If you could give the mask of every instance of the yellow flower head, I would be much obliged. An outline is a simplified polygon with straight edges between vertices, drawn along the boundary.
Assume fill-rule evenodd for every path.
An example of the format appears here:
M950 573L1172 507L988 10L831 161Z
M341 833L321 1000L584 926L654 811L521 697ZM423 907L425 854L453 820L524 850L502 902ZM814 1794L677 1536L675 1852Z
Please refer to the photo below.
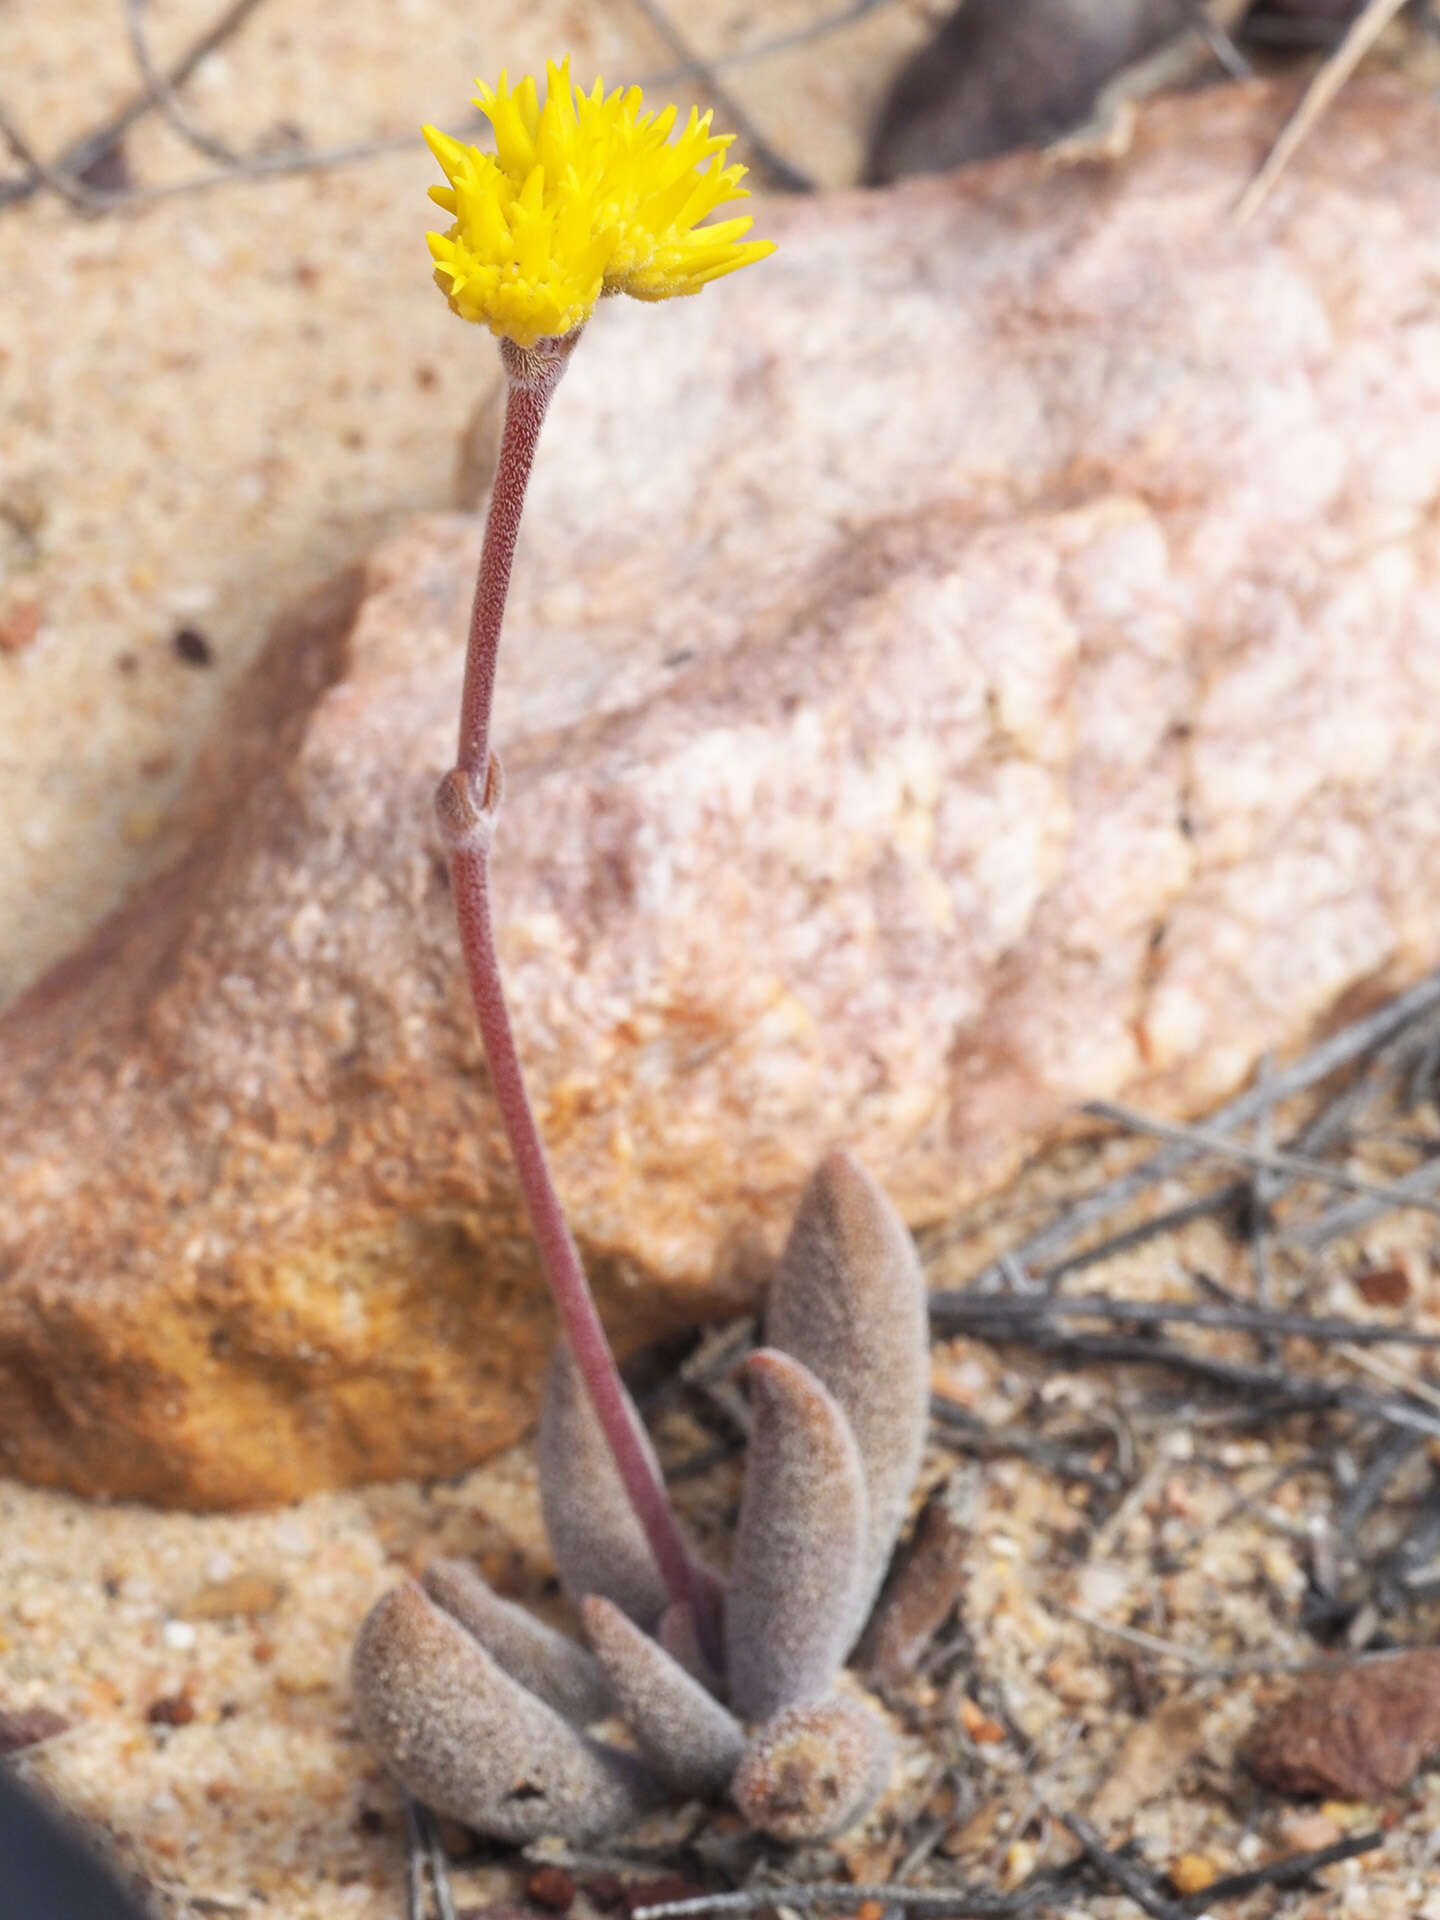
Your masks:
M547 65L547 98L541 108L533 78L511 89L503 72L494 90L482 83L475 101L494 126L494 156L427 126L423 133L449 184L430 188L430 197L455 218L447 233L427 235L437 281L455 313L527 348L546 336L562 336L586 321L603 291L656 300L697 292L706 283L773 251L773 242L742 240L752 223L745 217L698 225L724 201L748 195L738 184L747 169L721 163L732 137L711 134L711 115L695 112L673 142L676 108L646 113L638 87L606 94L598 79L588 94L571 82L568 62Z

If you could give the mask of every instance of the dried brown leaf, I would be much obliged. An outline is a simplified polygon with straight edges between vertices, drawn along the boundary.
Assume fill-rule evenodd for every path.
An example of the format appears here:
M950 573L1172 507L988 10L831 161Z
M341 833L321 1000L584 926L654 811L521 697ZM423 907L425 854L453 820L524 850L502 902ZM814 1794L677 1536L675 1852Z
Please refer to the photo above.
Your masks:
M963 1588L970 1531L958 1511L954 1486L947 1482L932 1493L920 1513L912 1536L892 1568L857 1653L856 1666L882 1684L896 1684L913 1672L918 1660L955 1605Z
M1199 1749L1209 1714L1207 1703L1182 1695L1165 1702L1128 1732L1090 1808L1088 1817L1103 1833L1126 1823L1141 1806L1168 1793Z

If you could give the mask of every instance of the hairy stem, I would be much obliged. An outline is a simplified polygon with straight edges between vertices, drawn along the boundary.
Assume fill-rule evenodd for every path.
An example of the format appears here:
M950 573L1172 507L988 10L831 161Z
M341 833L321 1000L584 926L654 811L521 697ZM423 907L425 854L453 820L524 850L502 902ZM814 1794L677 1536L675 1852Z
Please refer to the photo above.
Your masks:
M650 1467L554 1184L524 1081L500 978L489 895L489 851L501 786L489 741L500 632L527 484L545 411L579 331L547 353L528 352L501 342L509 387L502 441L480 562L467 651L456 770L442 784L436 805L449 845L451 879L461 945L493 1088L545 1273L565 1334L626 1489L673 1599L692 1607L702 1636L713 1632L709 1591L681 1539L663 1487Z

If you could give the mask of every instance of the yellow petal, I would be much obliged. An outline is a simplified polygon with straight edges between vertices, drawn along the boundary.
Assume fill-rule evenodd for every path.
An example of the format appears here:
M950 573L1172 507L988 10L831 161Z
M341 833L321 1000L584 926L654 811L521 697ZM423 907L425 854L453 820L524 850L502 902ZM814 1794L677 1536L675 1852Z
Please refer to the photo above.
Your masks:
M437 280L456 312L522 344L584 324L602 291L624 291L647 301L683 296L773 250L769 242L742 241L751 224L747 217L701 225L724 202L745 196L743 166L722 164L733 137L711 132L711 115L692 109L678 134L676 107L647 112L639 88L606 90L598 78L586 92L572 80L569 59L547 63L545 104L528 76L512 89L503 71L494 87L477 82L476 102L494 130L494 155L430 127L424 134L448 184L430 189L430 198L455 217L449 233L428 235Z

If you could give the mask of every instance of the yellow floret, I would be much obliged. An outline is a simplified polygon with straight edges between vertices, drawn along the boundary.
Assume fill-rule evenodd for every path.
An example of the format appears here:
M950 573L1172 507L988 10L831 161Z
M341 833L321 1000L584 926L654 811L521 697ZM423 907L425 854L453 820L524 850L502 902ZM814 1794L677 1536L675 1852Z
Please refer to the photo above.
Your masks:
M568 60L547 66L547 97L542 108L531 77L511 89L503 72L495 89L481 83L476 103L490 120L496 137L493 156L428 126L423 133L449 184L430 189L430 197L454 217L447 233L427 235L437 280L455 312L524 347L569 332L587 320L601 294L623 292L648 301L695 293L706 283L772 252L773 242L743 240L752 223L747 217L700 225L720 204L748 194L738 184L747 169L722 163L732 137L712 134L709 115L692 110L683 131L672 141L677 109L644 112L638 87L606 94L599 80L587 94L570 80Z

